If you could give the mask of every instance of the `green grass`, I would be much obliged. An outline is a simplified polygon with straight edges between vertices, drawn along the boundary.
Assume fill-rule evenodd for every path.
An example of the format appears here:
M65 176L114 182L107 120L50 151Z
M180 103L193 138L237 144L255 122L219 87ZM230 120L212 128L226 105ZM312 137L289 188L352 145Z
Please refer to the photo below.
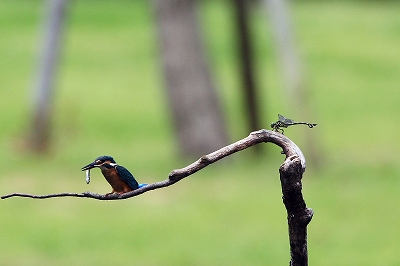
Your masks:
M109 154L133 172L140 182L153 182L166 179L171 170L185 166L192 161L179 158L164 89L155 20L149 1L75 1L70 4L54 100L53 135L52 150L48 156L35 156L26 151L24 142L29 126L32 101L31 89L40 41L42 1L18 1L6 0L0 2L0 74L1 120L0 139L0 195L16 191L39 194L69 191L78 192L87 190L103 193L111 191L98 170L92 172L92 184L86 185L80 168L99 155ZM400 56L400 31L399 2L345 1L332 2L316 1L297 1L291 6L297 41L305 66L313 121L320 125L309 131L321 151L321 165L317 168L310 160L304 178L304 196L308 206L314 209L315 215L309 226L309 265L399 265L400 214L395 208L399 206L400 166L396 157L400 142L398 135ZM207 168L171 187L146 193L138 197L123 201L103 202L87 199L65 198L38 200L15 198L0 201L0 265L105 265L121 263L140 265L288 265L289 255L286 215L281 199L278 168L283 158L278 148L268 144L266 154L258 158L249 151L244 151ZM204 1L199 12L211 67L223 102L232 142L248 135L240 97L232 10L227 1ZM263 122L266 128L279 112L299 120L283 100L283 83L279 78L279 66L264 11L257 7L252 18L252 27L257 40L254 46L256 52L257 78L262 87ZM292 128L285 133L308 154L307 145L301 141L302 129Z

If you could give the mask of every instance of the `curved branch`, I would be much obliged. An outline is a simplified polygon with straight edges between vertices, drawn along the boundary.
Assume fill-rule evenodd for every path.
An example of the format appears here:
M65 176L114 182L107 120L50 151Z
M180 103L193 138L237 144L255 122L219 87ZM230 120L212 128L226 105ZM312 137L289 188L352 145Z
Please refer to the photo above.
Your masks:
M131 198L149 191L169 186L221 159L232 154L263 142L271 142L281 147L286 157L279 170L283 196L283 201L287 210L289 230L289 235L291 255L290 266L302 266L308 264L307 237L307 231L306 227L311 220L313 215L312 209L307 208L301 192L302 188L301 179L306 167L306 163L304 155L297 145L284 135L278 132L263 129L258 131L252 132L249 136L245 138L202 157L193 163L183 168L174 170L169 174L169 178L163 181L154 183L124 194L109 194L103 195L91 192L75 193L64 193L44 195L35 195L19 193L14 193L2 196L1 200L15 196L42 199L56 197L80 197L91 198L99 200L114 200Z
M207 166L227 156L255 145L264 142L271 142L281 147L287 158L293 156L300 158L303 173L306 165L304 155L295 143L294 143L284 135L277 132L263 129L258 131L252 132L249 136L245 138L202 157L193 163L183 168L174 170L169 174L169 178L166 180L150 184L136 190L122 194L99 194L87 191L80 193L71 193L67 192L44 195L36 195L21 193L13 193L1 196L1 199L6 199L12 197L25 197L37 199L43 199L57 197L74 197L91 198L99 200L114 200L131 198L149 191L169 186L193 174Z

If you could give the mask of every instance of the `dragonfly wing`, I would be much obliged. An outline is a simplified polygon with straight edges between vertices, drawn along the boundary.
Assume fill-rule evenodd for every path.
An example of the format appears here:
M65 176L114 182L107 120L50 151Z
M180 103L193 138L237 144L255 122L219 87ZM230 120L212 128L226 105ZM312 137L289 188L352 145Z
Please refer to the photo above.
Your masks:
M278 114L279 121L284 122L287 118L284 116L280 114Z
M282 115L278 114L279 120L280 121L285 124L287 125L291 125L295 123L294 120L288 118Z
M287 118L286 117L285 123L289 125L293 125L295 123L294 120Z

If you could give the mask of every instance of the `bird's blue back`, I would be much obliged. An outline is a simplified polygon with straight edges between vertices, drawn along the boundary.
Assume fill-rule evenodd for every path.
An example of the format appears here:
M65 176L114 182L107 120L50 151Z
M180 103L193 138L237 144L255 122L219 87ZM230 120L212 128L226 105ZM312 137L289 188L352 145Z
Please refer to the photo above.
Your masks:
M118 165L115 168L118 174L122 181L124 181L130 187L135 190L136 189L140 186L134 177L125 167Z

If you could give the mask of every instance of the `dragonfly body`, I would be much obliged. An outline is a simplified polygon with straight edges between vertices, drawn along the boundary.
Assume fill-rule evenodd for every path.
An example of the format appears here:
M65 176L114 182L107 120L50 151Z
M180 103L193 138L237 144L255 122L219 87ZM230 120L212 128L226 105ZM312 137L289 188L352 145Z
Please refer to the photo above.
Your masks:
M309 123L305 122L296 122L291 119L285 117L285 116L278 114L278 118L279 118L277 122L271 123L271 128L275 131L283 133L285 131L281 128L287 128L288 126L295 125L303 124L309 126L307 127L312 128L318 124Z

